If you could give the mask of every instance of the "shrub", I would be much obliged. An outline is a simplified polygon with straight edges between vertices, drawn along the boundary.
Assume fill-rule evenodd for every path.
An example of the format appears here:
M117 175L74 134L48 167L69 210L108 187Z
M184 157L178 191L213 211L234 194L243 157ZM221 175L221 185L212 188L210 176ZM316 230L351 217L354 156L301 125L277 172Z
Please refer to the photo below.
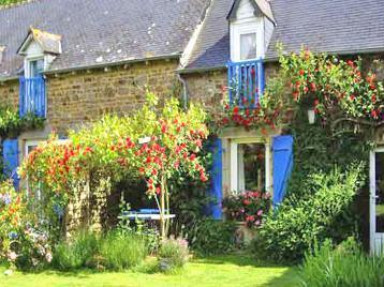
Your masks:
M56 246L53 261L53 266L60 270L74 270L84 268L94 268L102 270L106 269L111 270L121 270L133 267L140 263L145 258L148 249L146 245L144 237L138 234L131 232L124 232L113 230L104 235L100 235L90 232L83 231L75 234L73 238L67 242L61 242Z
M384 257L374 256L370 256L364 253L356 242L352 239L348 239L335 249L333 247L330 241L326 241L321 247L316 248L312 254L307 254L303 265L300 271L300 276L302 280L302 286L321 287L352 287L356 286L363 287L375 287L384 286L384 279L383 275L384 265Z
M235 223L230 221L226 222L216 220L208 218L202 220L197 222L189 235L188 233L188 238L193 250L197 253L201 255L224 254L233 250L235 246L235 232L237 227Z
M147 254L148 249L146 245L145 238L138 234L132 232L128 232L110 231L103 239L101 245L100 254L106 268L110 270L121 270L131 268L137 265L143 261Z
M72 239L67 242L63 241L56 246L53 258L53 266L60 270L73 270L81 268L90 267L90 265L93 260L95 255L99 253L100 241L99 237L94 233L86 231L80 231L74 235Z
M310 176L302 186L308 188L306 191L307 196L301 195L300 199L296 199L293 195L285 201L278 209L269 213L264 224L259 230L258 236L253 242L254 253L259 257L263 259L269 259L277 261L297 261L302 259L305 253L313 247L316 242L322 242L327 238L332 238L338 243L355 233L355 229L354 214L351 213L351 205L355 195L360 185L359 176L362 168L360 166L353 167L344 173L337 168L328 174L321 173Z
M186 264L189 258L189 253L188 242L183 239L174 239L170 238L172 239L167 239L163 241L159 249L158 255L159 261L159 267L161 271L168 271L181 268Z

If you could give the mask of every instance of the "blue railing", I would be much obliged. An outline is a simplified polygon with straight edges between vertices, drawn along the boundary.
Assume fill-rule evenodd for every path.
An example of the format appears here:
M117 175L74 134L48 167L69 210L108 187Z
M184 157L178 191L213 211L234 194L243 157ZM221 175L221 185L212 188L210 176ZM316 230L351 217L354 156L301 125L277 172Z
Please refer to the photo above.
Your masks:
M231 62L231 61L227 63L228 73L228 89L229 99L230 105L237 105L241 107L256 107L263 92L265 83L264 76L264 67L262 59L254 60L236 62Z
M39 117L44 118L46 117L46 101L45 80L42 75L38 77L27 78L25 77L20 77L20 86L19 103L20 117L23 117L28 114L33 114Z

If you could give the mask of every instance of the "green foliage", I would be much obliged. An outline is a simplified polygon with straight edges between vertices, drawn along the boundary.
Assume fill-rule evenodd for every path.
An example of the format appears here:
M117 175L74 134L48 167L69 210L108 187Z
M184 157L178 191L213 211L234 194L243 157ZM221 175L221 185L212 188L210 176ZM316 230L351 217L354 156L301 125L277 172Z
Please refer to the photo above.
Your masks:
M187 262L189 258L189 253L188 242L183 239L174 239L170 238L172 239L167 239L163 241L158 252L159 264L159 269L162 271L170 271L176 269L182 268Z
M147 254L147 248L146 243L144 237L138 234L131 232L109 231L102 239L100 253L104 265L106 269L113 270L122 270L134 267L143 261Z
M66 271L71 270L75 270L81 268L90 267L89 265L93 260L95 255L99 253L100 245L100 240L99 236L92 232L86 231L79 231L67 242L63 241L57 244L54 251L53 259L52 263L55 268Z
M181 170L169 180L169 191L171 195L171 200L170 204L172 212L178 216L172 221L173 225L171 227L171 234L181 235L184 233L189 233L189 230L193 228L194 224L206 216L206 209L208 205L216 200L209 195L210 181L203 182L194 180L185 170ZM205 170L210 170L212 165L212 155L210 152L210 148L214 139L210 137L203 143L203 147L198 154L198 156L201 161L201 165L204 166Z
M24 117L20 118L18 109L8 105L0 105L0 137L3 139L16 137L22 132L29 129L38 128L43 126L43 119L37 117L32 114L28 114Z
M143 236L130 232L124 232L113 230L103 235L87 231L82 231L77 233L69 240L60 242L55 248L52 265L59 270L75 270L83 268L92 268L100 270L108 269L109 270L121 270L131 268L142 262L147 254L147 248Z
M191 244L192 249L198 254L205 256L207 255L220 254L225 254L230 252L234 250L235 246L235 239L236 223L230 221L222 222L224 221L215 220L210 218L206 218L196 222L194 227L187 236L188 240Z
M358 190L361 186L361 166L351 166L347 171L342 172L339 167L327 174L323 173L311 174L306 181L300 186L306 192L299 192L300 197L292 196L286 199L278 208L278 210L273 210L268 216L264 224L260 229L257 237L253 243L254 252L258 257L279 261L296 261L301 260L306 252L315 246L316 243L322 242L327 238L332 238L336 241L339 242L355 234L356 229L355 222L355 216L351 211L350 207ZM293 190L290 194L294 194Z
M302 281L301 286L320 287L380 287L384 285L383 271L384 269L384 257L374 255L370 256L362 251L360 247L353 238L341 243L335 250L330 241L326 241L321 247L317 246L312 254L307 254L303 265L300 271L300 276Z
M25 0L0 0L0 6L3 5L17 4L16 3L27 1Z

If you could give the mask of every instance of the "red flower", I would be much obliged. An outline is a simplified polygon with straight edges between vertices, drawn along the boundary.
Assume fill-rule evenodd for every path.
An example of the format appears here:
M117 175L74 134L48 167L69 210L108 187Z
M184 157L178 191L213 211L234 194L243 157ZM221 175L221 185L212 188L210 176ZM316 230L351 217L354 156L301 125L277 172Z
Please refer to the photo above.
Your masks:
M246 207L247 206L251 204L251 201L250 201L246 199L243 201L243 203Z
M355 95L353 94L351 95L350 96L350 100L353 101L355 100Z
M194 161L196 159L196 155L192 153L190 156L190 161Z
M304 70L300 70L299 73L302 77L305 73L305 71Z
M152 170L152 175L156 176L158 173L159 172L155 169Z
M162 188L158 187L156 189L156 194L160 195L159 194L161 193L161 189Z
M239 107L237 106L235 106L233 110L233 112L236 116L237 115L239 111Z
M375 103L377 99L375 94L373 94L371 98L371 100L374 104Z
M202 170L200 173L200 179L202 182L206 182L208 179Z
M375 119L377 119L379 114L380 113L376 110L372 110L371 112L371 116Z
M161 127L161 129L162 133L166 133L167 127L165 123L163 123Z
M253 222L255 219L255 217L253 216L247 216L246 219L247 222Z
M347 63L348 66L353 67L354 67L354 62L352 60L348 60Z

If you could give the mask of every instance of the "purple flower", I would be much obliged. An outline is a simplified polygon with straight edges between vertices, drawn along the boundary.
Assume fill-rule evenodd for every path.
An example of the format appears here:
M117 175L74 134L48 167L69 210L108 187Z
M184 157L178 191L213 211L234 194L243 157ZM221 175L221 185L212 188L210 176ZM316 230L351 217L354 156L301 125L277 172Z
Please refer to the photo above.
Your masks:
M8 234L10 235L8 235L11 240L13 240L17 239L18 236L16 232L13 231Z

